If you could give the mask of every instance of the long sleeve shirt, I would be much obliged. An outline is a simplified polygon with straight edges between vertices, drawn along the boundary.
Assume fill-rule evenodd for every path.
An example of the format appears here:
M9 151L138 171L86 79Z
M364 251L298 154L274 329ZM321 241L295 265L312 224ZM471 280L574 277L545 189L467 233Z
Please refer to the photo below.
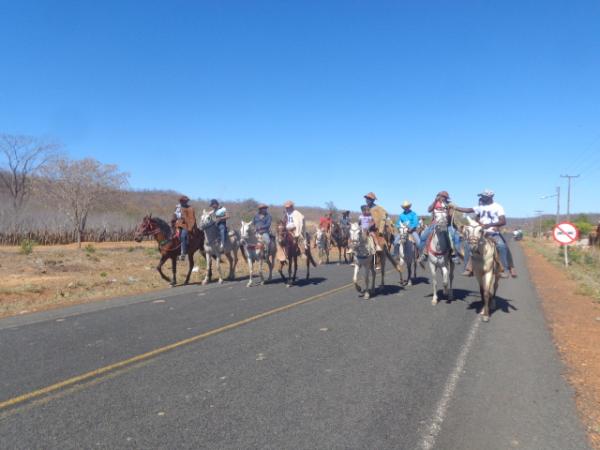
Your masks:
M418 228L419 224L419 220L418 215L413 211L406 213L401 213L396 223L396 227L399 228L401 224L405 224L409 229L413 229Z
M264 215L260 214L256 214L253 219L253 223L258 233L268 233L271 227L272 219L271 215L268 213Z

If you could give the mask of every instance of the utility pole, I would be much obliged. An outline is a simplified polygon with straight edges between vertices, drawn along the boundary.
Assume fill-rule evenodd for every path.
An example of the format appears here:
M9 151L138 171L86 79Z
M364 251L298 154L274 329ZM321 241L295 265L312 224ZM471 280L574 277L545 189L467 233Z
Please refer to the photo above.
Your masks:
M568 180L567 204L567 221L570 222L570 208L571 188L571 179L573 178L577 178L581 175L577 174L579 175L560 175L561 178L567 178Z

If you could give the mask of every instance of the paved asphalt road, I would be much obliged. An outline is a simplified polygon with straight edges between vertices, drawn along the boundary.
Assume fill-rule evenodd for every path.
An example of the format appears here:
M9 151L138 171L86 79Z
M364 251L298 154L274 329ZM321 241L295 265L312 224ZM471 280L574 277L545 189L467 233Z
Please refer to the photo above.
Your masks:
M351 279L351 267L332 265L315 268L312 280L289 289L279 282L261 287L246 288L243 281L218 286L188 286L132 298L107 301L0 321L0 448L101 448L318 449L341 448L382 449L586 449L588 444L574 407L573 392L561 376L565 369L558 358L524 265L520 248L513 249L520 277L500 283L498 306L489 323L482 323L475 312L480 305L474 278L455 277L455 301L431 306L431 287L425 275L415 287L399 288L397 275L388 275L386 289L369 302L358 298L353 288L343 288ZM294 306L263 317L255 316L285 305ZM252 317L245 323L222 328Z

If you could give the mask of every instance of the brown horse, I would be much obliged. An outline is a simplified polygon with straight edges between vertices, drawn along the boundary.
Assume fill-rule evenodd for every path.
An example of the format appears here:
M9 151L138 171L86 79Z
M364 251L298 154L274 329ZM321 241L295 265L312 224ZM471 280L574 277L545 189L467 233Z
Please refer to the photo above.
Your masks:
M286 227L285 222L280 221L277 227L277 258L280 264L278 271L288 287L290 287L295 283L298 266L298 258L302 253L298 240ZM310 278L310 264L316 267L316 264L310 252L310 246L308 242L305 243L306 262L307 266L306 279ZM283 267L288 264L288 274L287 278L284 276Z
M338 222L332 222L331 238L332 246L338 247L338 264L342 263L341 262L342 254L343 252L344 262L347 263L349 262L347 253L349 249L349 239L350 233L349 228L345 228L341 226Z
M162 219L154 217L150 215L144 217L142 221L136 229L134 239L140 243L144 236L153 236L158 243L158 247L161 257L157 269L162 278L174 286L176 285L176 273L177 259L180 254L181 248L181 243L179 237L173 234L171 227ZM189 267L184 284L188 284L194 264L194 253L198 250L204 251L204 233L197 229L189 233L188 257ZM162 267L168 259L171 259L173 278L169 279L162 271Z

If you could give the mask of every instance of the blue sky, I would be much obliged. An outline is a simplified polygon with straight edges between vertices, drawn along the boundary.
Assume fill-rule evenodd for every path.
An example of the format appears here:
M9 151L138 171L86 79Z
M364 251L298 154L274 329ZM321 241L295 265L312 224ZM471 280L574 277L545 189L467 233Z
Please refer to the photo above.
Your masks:
M383 1L101 1L0 1L0 132L54 137L74 159L90 156L131 173L130 187L173 189L193 197L231 199L252 198L277 204L291 198L298 203L320 206L331 200L340 208L359 209L364 192L374 191L388 210L399 211L402 200L411 199L417 212L423 213L437 191L447 189L458 205L473 206L478 191L491 187L510 216L531 216L535 210L556 211L554 199L540 200L560 186L566 199L566 182L560 174L582 174L573 184L572 212L599 211L600 161L600 3L596 1Z

